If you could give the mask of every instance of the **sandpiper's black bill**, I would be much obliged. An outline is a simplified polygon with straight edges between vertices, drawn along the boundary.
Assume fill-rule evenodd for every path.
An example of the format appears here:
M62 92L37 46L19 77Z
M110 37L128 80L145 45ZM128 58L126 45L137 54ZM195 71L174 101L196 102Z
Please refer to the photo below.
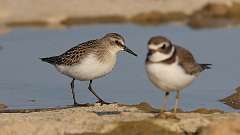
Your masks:
M124 51L125 51L135 56L136 56L138 55L131 50L125 46L124 47Z

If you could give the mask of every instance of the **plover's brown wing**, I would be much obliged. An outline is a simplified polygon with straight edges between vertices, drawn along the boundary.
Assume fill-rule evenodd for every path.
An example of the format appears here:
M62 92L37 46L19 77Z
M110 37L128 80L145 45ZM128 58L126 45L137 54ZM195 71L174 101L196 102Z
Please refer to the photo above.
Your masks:
M196 62L192 54L186 49L179 46L176 46L175 44L177 51L177 55L179 59L179 64L184 67L185 72L192 75L197 74L202 71L204 70L202 66Z
M96 40L91 40L86 42L85 42L78 45L68 50L64 53L58 56L56 56L45 58L40 58L41 60L49 63L55 65L73 65L73 64L81 62L81 61L83 58L85 56L90 53L90 48L94 48L100 41Z

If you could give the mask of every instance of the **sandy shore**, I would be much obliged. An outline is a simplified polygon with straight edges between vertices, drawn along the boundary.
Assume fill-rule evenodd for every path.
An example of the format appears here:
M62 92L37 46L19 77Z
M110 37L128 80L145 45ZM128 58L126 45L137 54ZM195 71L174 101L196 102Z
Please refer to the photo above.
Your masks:
M6 135L33 135L31 134L40 135L61 135L100 134L108 135L112 134L116 135L121 134L131 134L129 135L145 134L152 135L160 132L167 135L193 134L199 133L199 135L209 135L215 131L219 122L226 123L225 127L229 129L228 133L239 133L240 126L233 127L236 123L240 122L240 113L223 113L217 110L207 111L203 109L196 112L180 113L176 117L161 117L154 118L158 114L156 113L147 112L152 108L147 105L135 106L126 106L114 104L101 106L98 104L90 107L80 107L47 111L43 111L27 113L0 113L0 133ZM229 123L231 126L230 130L228 127ZM221 127L221 131L225 128ZM235 130L235 128L239 129Z
M231 15L240 13L240 6L236 3L240 3L240 0L68 0L66 3L66 0L37 0L39 1L31 0L23 0L19 1L5 0L0 0L0 25L5 26L27 26L32 25L36 26L57 25L89 24L90 23L109 23L130 22L144 24L160 23L172 21L185 21L195 19L186 24L192 26L203 19L196 20L195 16L199 17L203 15L204 18L208 17L216 19L216 13L218 19L221 18L227 19L231 18L231 21L227 22L228 23L232 24L239 23L239 14L238 17ZM207 20L209 21L202 23L197 23L197 26L208 25L216 24L217 25L224 25L226 22L225 20L218 20L217 24L212 20ZM218 4L212 8L206 8L207 5L212 4L211 3ZM237 8L233 7L232 6L237 4ZM200 11L205 14L199 14L199 10ZM205 12L202 11L207 11L207 15ZM228 10L233 9L235 10Z

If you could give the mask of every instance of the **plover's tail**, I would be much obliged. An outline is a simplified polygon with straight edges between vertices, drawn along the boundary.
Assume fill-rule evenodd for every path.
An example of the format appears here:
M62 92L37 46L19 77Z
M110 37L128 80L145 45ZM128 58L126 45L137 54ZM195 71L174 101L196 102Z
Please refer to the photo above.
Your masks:
M201 66L202 70L211 69L211 67L209 67L213 64L198 64Z
M54 56L52 57L40 58L42 61L55 65L53 64L56 64L58 58L56 57L58 56Z

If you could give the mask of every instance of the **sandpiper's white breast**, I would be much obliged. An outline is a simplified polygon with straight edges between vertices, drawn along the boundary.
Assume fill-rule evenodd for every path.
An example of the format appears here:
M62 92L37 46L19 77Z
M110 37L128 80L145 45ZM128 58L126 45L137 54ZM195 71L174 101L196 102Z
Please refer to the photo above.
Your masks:
M78 80L84 81L88 80L92 80L103 76L111 72L113 69L116 63L116 55L109 55L107 61L103 63L104 62L100 62L94 54L91 54L89 55L80 62L82 63L77 63L73 65L69 66L61 65L57 65L56 67L58 71L72 78L74 78Z
M170 91L181 90L187 86L194 80L195 76L187 74L185 72L178 64L178 59L173 63L172 64L156 63L146 64L146 68L145 66L148 75L153 84L157 87L165 91Z

